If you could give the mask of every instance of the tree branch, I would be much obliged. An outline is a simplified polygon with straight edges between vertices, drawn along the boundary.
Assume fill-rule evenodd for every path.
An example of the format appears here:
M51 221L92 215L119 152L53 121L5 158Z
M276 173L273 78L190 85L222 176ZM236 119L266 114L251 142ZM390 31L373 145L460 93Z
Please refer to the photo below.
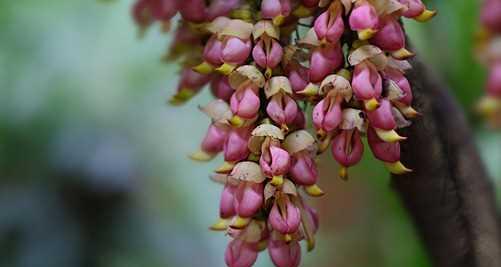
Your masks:
M393 176L392 183L415 223L428 251L434 265L440 267L492 267L501 265L501 250L500 233L497 221L497 214L493 191L486 171L474 143L474 139L461 109L443 84L439 82L419 60L414 60L412 64L414 69L407 75L413 87L415 100L414 105L423 115L408 129L403 130L403 135L411 137L402 144L402 162L415 171L405 175Z

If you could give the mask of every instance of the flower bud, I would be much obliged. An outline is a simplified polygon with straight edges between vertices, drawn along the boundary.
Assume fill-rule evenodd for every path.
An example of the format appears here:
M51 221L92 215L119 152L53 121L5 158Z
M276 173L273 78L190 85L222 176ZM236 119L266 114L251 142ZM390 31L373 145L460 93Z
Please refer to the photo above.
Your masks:
M178 4L180 5L179 10L183 19L188 21L197 23L204 22L207 18L207 12L206 7L205 0L183 0Z
M270 148L265 149L261 155L260 160L260 164L264 174L268 177L272 178L276 176L282 176L287 173L290 166L290 158L289 153L285 150L273 144L268 147Z
M312 156L306 151L304 151L293 155L292 160L290 171L291 179L296 183L300 185L304 185L308 186L316 184L318 179L318 173L316 164Z
M482 24L486 26L490 31L498 33L501 33L501 1L497 0L485 0L485 1L481 10L481 18Z
M386 130L392 130L396 128L396 123L394 117L392 113L392 107L391 102L385 99L380 100L380 105L375 111L366 112L371 126L375 128Z
M258 212L261 207L263 203L263 192L264 188L263 183L241 182L235 192L235 209L238 215L243 218L249 218L253 216Z
M488 76L487 85L487 94L496 98L501 98L501 61L499 61L492 65Z
M223 126L219 126L215 124L211 124L205 136L201 145L202 150L207 153L210 154L215 154L220 152L223 151L224 144L226 139L228 135L228 130L227 128Z
M203 54L203 58L205 61L213 66L218 66L222 64L222 59L223 43L218 39L216 35L213 35L208 41L204 48Z
M243 160L247 158L250 153L247 146L248 141L250 137L250 129L246 128L234 128L229 132L228 137L224 145L224 155L225 161L230 162L234 162Z
M240 65L245 63L251 52L252 44L250 40L243 40L237 37L231 36L224 39L223 48L221 56L222 61L229 64Z
M400 142L395 142L391 143L389 142L385 142L380 139L373 128L369 127L367 134L367 139L370 147L373 153L376 158L382 161L391 163L396 162L400 160Z
M282 240L278 240L270 239L268 246L269 253L272 260L276 267L298 267L301 260L301 248L298 241L293 241L289 243Z
M242 118L246 119L250 119L254 118L257 114L259 110L260 104L260 100L255 91L251 86L247 86L247 87L239 89L233 94L230 100L230 104L232 112L236 115Z
M380 19L379 27L378 31L370 42L384 50L391 51L395 51L405 47L405 36L400 24L395 18L389 16L384 18Z
M266 109L267 113L274 122L280 125L285 126L290 125L294 122L297 117L299 110L295 100L288 95L280 93L273 96L270 101Z
M310 63L310 69L309 74L311 82L316 83L321 82L325 77L333 72L340 67L344 63L344 59L341 47L338 43L334 44L331 44L316 48L312 52Z
M232 184L226 184L223 189L220 199L220 209L219 207L220 218L226 219L232 217L236 215L236 212L234 207L234 203L235 193L236 187L231 185Z
M211 21L220 16L225 16L229 15L230 12L235 9L241 4L241 0L212 0L207 10L207 18L210 22Z
M250 244L242 240L238 239L233 239L228 245L225 252L225 261L228 267L251 267L255 262L257 258L258 254L257 250L253 244Z
M228 77L227 76L219 75L215 75L211 82L211 91L215 98L221 99L227 102L229 102L232 95L233 95L234 91L234 90L230 85L228 81Z
M282 59L283 53L283 49L279 42L274 39L268 38L261 38L254 47L252 52L253 58L259 67L267 69L267 73L268 72L279 64Z
M273 228L275 230L283 234L291 234L295 233L298 229L301 221L300 212L299 208L294 205L289 199L285 198L281 199L276 199L270 212L268 219L268 221ZM278 204L282 199L284 203Z
M309 77L309 73L308 69L296 62L293 62L287 66L288 73L288 77L293 91L296 93L302 91L308 85Z
M410 83L409 82L403 73L397 70L392 69L388 69L384 71L384 78L393 81L399 88L402 92L403 93L402 95L397 101L407 106L411 106L413 98L411 87Z
M359 38L361 40L366 40L371 38L375 34L379 21L378 16L374 7L368 2L363 1L353 9L349 19L350 28L358 32Z
M263 18L268 19L272 19L275 25L281 25L285 17L289 16L289 15L291 11L291 5L290 0L263 0L261 3L261 14Z
M379 73L376 68L372 63L368 62L364 62L355 66L352 82L352 88L355 95L358 99L364 101L366 104L366 108L368 107L367 103L376 101L381 96L382 90L382 79ZM367 108L370 110L374 109L378 105Z
M313 27L317 36L319 40L323 40L333 44L338 42L344 31L344 24L342 16L342 8L340 4L336 3L337 4L332 4L330 8L315 19L314 27Z
M178 85L177 93L171 98L170 103L175 105L182 104L189 100L201 90L203 86L205 86L210 80L210 76L208 75L198 73L194 71L189 68L185 68L181 73L181 78Z
M335 97L327 96L316 105L313 110L313 123L316 129L320 132L329 133L333 131L338 127L342 120L341 104L343 100L341 97Z
M332 153L336 161L344 167L347 168L355 165L361 160L363 153L364 149L363 145L359 131L355 129L356 130L344 130L340 132L337 136L335 136L332 142Z

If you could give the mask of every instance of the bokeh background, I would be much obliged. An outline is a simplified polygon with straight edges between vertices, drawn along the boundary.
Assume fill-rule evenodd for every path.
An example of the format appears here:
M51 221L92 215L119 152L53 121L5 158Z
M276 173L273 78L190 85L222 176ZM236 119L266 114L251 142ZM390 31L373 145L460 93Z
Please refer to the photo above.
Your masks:
M130 0L108 2L51 0L37 1L0 1L0 266L45 266L49 267L92 266L210 267L223 265L223 255L227 237L206 229L217 217L218 197L221 187L209 181L208 174L222 159L206 164L193 163L185 156L197 148L209 121L196 107L209 101L210 95L206 90L185 106L177 108L166 105L166 100L175 88L177 69L175 65L162 63L161 58L169 42L169 35L161 34L157 25L140 40L129 14ZM321 227L316 250L304 255L303 266L328 267L430 266L421 242L408 216L391 189L388 173L367 153L362 165L354 168L350 181L342 182L336 176L336 166L328 156L321 160L321 185L328 195L313 203L321 214ZM409 33L417 51L437 74L447 81L463 105L476 132L476 139L498 192L501 188L501 137L499 132L488 131L473 112L474 101L480 96L486 71L474 61L471 51L479 2L472 0L428 1L430 6L439 10L440 15L429 24L407 23ZM256 266L271 266L268 254L262 253Z

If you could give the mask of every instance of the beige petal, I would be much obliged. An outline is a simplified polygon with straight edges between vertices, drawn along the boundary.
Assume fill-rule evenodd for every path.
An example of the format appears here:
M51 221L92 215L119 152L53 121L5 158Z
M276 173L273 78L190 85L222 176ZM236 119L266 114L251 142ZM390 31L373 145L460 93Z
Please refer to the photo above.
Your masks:
M229 177L237 180L251 182L256 183L260 183L264 182L266 178L262 172L260 167L257 163L249 161L244 161L236 164L233 169Z
M352 97L353 91L352 93L352 88L350 83L347 79L342 76L334 74L327 76L322 82L320 86L320 91L318 92L322 95L326 95L328 93L332 93L336 95L343 96L346 101L349 101Z
M387 58L384 53L379 47L372 45L364 45L351 52L348 58L348 62L353 66L357 65L361 63L366 60L368 60L374 64L380 70L385 68L387 64Z
M280 38L279 29L269 20L261 20L254 25L253 35L254 39L258 39L260 37L264 34L265 34L270 37L275 39L279 39Z
M272 137L277 139L282 140L284 139L284 135L281 129L271 124L261 124L253 130L252 134L253 136L266 137Z
M218 99L211 101L207 106L203 107L199 107L201 111L208 115L215 122L227 124L229 120L233 117L233 114L228 103L220 99Z
M289 134L285 139L283 146L290 154L294 154L300 152L304 150L309 150L313 148L311 147L316 147L316 142L314 138L310 133L305 130L299 130Z
M343 110L343 119L341 124L340 125L340 129L345 130L351 130L356 128L361 132L365 132L365 120L362 111L357 109L349 108L347 108Z
M412 123L412 122L406 119L403 115L397 108L393 107L392 109L392 113L397 125L397 128L405 128L413 124Z
M267 98L273 97L272 96L282 92L287 94L292 95L293 93L290 82L288 78L284 76L276 76L274 77L273 77L269 80L268 81L265 86L265 94Z
M208 24L207 29L210 32L214 34L218 34L221 33L226 26L230 21L230 20L232 20L227 17L221 17L218 17Z
M385 88L388 93L388 97L387 95L388 100L393 101L397 101L403 97L404 95L404 93L398 85L397 83L396 83L392 80L386 80L385 83Z
M229 82L231 87L238 90L242 86L244 86L250 83L260 88L264 87L265 83L265 78L261 72L255 66L251 65L245 65L238 68L229 75Z
M412 67L410 63L406 60L399 60L392 57L389 57L387 63L387 67L390 68L398 70L404 73L408 70L412 69Z
M312 47L320 46L320 42L318 38L314 29L312 27L307 33L305 37L298 41L299 46L300 45L307 46L314 46Z
M248 147L251 152L256 155L260 155L261 153L261 147L266 137L260 136L251 136L248 143Z
M221 33L221 35L228 36L232 36L237 37L243 40L247 40L251 38L250 37L254 29L254 25L250 23L243 21L244 20L233 19L228 22L225 26Z

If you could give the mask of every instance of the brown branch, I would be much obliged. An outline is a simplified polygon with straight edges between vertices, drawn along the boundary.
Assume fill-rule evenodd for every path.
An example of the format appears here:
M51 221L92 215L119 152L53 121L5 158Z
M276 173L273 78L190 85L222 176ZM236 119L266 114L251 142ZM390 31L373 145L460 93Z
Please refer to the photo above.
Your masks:
M492 186L474 143L474 139L461 109L443 84L439 82L421 62L415 59L412 63L415 68L408 74L415 96L415 107L424 115L402 133L410 138L402 144L402 161L415 171L405 175L392 177L393 187L399 194L415 223L428 251L434 266L441 267L486 267L501 266L501 250L500 233L497 222L497 213Z

